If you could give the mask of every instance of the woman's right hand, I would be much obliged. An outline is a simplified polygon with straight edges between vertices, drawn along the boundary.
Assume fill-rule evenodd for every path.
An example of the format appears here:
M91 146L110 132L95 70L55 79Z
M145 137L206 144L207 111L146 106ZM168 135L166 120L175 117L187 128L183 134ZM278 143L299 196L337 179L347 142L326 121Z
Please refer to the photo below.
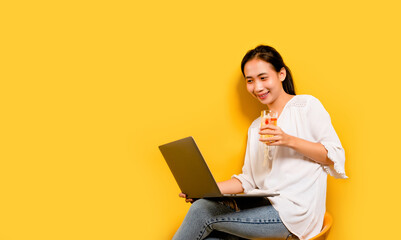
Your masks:
M188 202L192 203L195 201L193 199L187 198L186 194L182 193L181 194L180 192L179 197L187 199L185 200L188 204Z

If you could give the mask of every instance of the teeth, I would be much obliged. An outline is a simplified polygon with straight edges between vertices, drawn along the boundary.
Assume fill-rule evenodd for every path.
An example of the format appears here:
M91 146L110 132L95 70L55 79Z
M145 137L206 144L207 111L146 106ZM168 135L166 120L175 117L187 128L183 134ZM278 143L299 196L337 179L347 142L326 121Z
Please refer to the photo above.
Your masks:
M268 93L268 92L264 94L259 96L260 97L265 97Z

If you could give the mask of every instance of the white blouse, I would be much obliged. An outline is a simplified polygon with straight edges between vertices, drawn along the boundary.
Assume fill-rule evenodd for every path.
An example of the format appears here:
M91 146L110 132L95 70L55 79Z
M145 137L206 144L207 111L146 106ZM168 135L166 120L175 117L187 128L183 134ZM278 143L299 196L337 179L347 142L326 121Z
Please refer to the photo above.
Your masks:
M313 142L321 143L328 150L328 158L335 164L328 166L324 166L310 159L290 148L281 146L270 146L268 150L271 158L264 158L266 145L258 140L261 121L260 117L253 122L248 131L248 140L244 164L241 174L232 176L241 181L245 193L260 191L279 192L280 196L268 197L273 207L277 210L285 226L302 240L311 238L318 234L321 230L326 207L327 172L336 178L347 178L344 168L345 160L345 152L333 127L328 113L318 99L309 95L296 95L287 103L278 119L277 125L287 134Z

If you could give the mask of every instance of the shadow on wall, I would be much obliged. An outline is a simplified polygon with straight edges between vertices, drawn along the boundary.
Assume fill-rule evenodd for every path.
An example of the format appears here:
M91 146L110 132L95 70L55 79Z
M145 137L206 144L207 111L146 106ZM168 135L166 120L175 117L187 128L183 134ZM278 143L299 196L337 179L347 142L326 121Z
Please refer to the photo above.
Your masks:
M239 102L239 107L241 111L241 112L250 123L258 117L260 116L260 111L268 108L264 105L259 102L256 98L252 97L250 93L249 93L246 88L246 84L243 76L242 74L237 77L237 91Z

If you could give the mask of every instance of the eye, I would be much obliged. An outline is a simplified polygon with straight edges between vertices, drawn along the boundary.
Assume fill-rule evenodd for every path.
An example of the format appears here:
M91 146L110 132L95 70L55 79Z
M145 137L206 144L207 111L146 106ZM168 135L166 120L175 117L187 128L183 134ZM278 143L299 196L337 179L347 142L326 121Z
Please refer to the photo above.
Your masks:
M252 83L254 81L251 79L247 79L246 82L248 83Z
M264 76L259 78L262 80L267 80L268 77Z

